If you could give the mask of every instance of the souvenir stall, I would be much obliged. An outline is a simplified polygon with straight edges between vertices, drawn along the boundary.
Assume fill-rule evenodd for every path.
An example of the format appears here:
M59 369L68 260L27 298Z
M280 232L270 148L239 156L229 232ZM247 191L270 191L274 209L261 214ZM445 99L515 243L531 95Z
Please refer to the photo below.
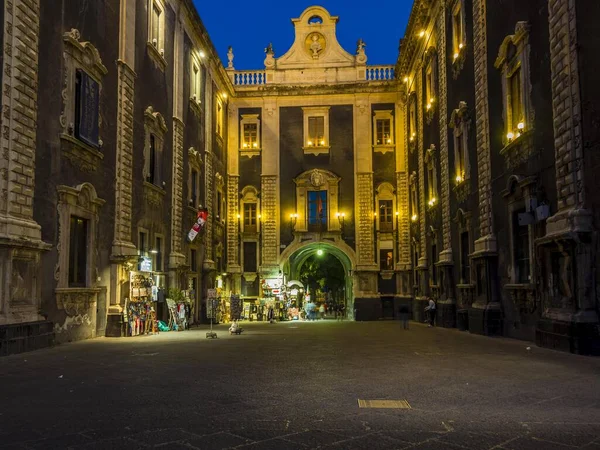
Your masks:
M130 297L126 300L123 312L126 328L126 336L136 336L158 332L156 316L156 302L158 294L158 290L154 282L151 272L133 271L130 274Z

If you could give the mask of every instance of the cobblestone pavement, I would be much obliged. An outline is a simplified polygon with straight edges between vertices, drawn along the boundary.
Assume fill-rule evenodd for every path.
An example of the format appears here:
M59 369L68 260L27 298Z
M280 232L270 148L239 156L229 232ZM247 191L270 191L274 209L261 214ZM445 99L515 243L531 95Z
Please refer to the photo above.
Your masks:
M242 336L228 336L225 325L217 327L218 340L206 340L204 329L134 338L98 339L0 359L0 449L218 449L225 448L260 449L498 449L600 449L600 360L541 349L525 342L477 336L455 330L432 328L413 323L407 332L397 322L359 323L329 321L310 323L246 324ZM412 409L359 409L358 399L406 400Z

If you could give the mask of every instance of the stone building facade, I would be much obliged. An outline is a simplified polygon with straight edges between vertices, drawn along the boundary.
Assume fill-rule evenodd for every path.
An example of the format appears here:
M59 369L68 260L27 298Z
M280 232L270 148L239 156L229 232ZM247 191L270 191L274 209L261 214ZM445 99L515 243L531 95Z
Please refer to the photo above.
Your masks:
M396 213L399 200L398 180L403 179L403 114L399 102L402 92L394 77L393 66L368 66L364 41L359 40L352 55L341 47L336 38L337 18L321 7L307 8L298 18L292 19L296 41L279 57L270 44L265 50L264 71L235 71L231 49L228 71L235 88L235 95L230 104L228 167L229 238L228 270L232 275L232 289L247 297L261 296L263 287L279 286L282 280L296 280L303 261L320 251L328 251L339 259L347 274L345 293L348 310L357 309L357 318L364 320L380 318L382 314L382 294L393 306L398 252L396 234L402 221ZM383 215L377 214L381 202Z
M13 0L3 3L2 116L2 236L0 326L8 327L26 323L17 333L33 333L26 328L48 321L57 342L123 334L122 312L125 299L129 296L129 271L137 270L141 257L150 261L156 284L165 288L192 289L197 320L202 319L201 292L214 284L215 274L225 268L219 253L223 251L224 204L218 208L215 187L226 172L227 127L225 117L233 88L191 0L109 0L96 2ZM185 239L200 206L208 206L210 213L205 234L191 245Z
M360 321L397 317L401 304L410 306L414 320L422 320L428 297L437 299L439 325L536 341L539 345L584 354L600 354L597 251L598 196L594 172L598 163L598 87L593 78L599 46L594 20L600 9L583 0L416 0L395 66L368 66L366 44L360 39L350 53L336 39L338 17L315 5L293 20L294 44L279 57L270 44L265 50L264 70L236 71L232 47L223 66L190 0L103 0L98 2L11 0L3 3L0 63L0 344L7 336L50 335L59 342L123 333L122 310L129 291L129 274L142 260L151 262L157 285L194 291L195 320L203 320L206 290L223 281L225 290L251 298L296 277L305 260L322 250L337 257L346 271L346 310ZM209 209L209 219L201 238L190 245L185 238L201 205Z
M444 326L468 327L471 332L535 340L538 345L586 354L600 354L596 266L597 250L594 176L594 155L598 143L597 88L590 78L596 63L589 58L600 45L590 28L594 15L586 2L570 0L544 1L416 0L396 67L399 80L406 86L407 100L405 107L409 203L403 205L411 212L410 240L401 241L399 246L411 246L410 257L403 261L409 283L400 287L402 298L412 297L414 317L421 319L428 296L438 300L438 322Z

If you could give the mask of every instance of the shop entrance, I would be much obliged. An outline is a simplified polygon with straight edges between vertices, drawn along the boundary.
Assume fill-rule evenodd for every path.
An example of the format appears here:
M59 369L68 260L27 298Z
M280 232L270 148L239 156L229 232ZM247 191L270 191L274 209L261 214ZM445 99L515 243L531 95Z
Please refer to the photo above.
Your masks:
M284 261L282 269L288 280L297 280L299 288L293 291L296 295L294 297L298 318L311 320L330 319L339 319L353 317L353 285L352 281L353 259L346 254L353 251L349 249L342 249L333 243L325 242L312 242L304 245L300 245L295 249L289 249L289 255Z

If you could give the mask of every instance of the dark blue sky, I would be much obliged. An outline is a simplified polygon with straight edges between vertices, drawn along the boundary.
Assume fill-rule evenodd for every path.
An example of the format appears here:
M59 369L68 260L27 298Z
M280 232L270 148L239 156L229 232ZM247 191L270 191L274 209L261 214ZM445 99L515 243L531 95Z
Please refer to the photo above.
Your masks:
M223 61L227 61L226 53L229 45L233 46L235 56L234 65L237 70L264 68L264 48L272 41L275 51L275 57L281 57L293 43L294 35L291 19L299 17L306 8L313 5L319 5L328 10L330 14L340 16L337 28L337 36L340 43L349 53L354 54L357 40L361 38L366 42L367 64L395 64L398 54L399 39L403 37L412 5L412 0L379 0L372 3L353 0L332 0L310 1L284 0L230 0L226 1L204 0L193 0L217 50Z

